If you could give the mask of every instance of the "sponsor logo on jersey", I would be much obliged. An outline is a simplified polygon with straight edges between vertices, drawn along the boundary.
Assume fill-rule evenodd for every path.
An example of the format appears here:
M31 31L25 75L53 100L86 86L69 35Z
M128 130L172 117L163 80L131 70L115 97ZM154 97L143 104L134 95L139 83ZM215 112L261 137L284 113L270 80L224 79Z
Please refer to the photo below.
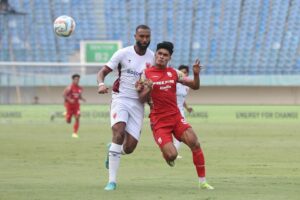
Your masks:
M72 93L73 97L77 99L78 97L79 99L80 94L78 93Z
M167 72L167 75L170 77L172 77L172 73L171 72Z
M165 86L160 86L160 90L165 90L166 91L171 88L173 88L169 85Z
M164 85L170 83L175 83L175 81L173 80L164 80L166 81L161 81L153 82L153 85Z
M129 74L131 74L135 76L139 76L137 77L141 76L142 72L138 72L131 69L127 69L126 73L127 72Z

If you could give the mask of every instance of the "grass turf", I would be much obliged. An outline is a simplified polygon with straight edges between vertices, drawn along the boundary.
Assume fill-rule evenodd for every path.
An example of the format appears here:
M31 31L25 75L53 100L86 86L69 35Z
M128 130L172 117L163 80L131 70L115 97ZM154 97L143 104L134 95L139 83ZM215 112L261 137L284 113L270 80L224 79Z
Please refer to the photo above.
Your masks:
M195 112L193 116L188 116L188 120L198 135L205 154L207 166L207 177L209 181L216 189L212 191L198 190L196 173L193 167L191 153L184 145L180 150L183 159L177 161L175 168L170 168L163 160L160 152L153 140L148 123L146 118L140 144L132 155L122 156L118 179L118 189L110 193L103 190L107 180L107 171L104 166L104 159L106 155L106 143L110 141L111 135L107 114L108 106L82 105L83 116L78 140L71 138L72 126L65 124L60 112L63 112L63 106L53 105L25 106L1 106L0 108L0 199L6 200L19 199L23 200L42 199L137 199L141 200L148 199L228 199L232 200L251 199L298 199L300 183L300 126L299 119L300 107L293 106L194 106Z

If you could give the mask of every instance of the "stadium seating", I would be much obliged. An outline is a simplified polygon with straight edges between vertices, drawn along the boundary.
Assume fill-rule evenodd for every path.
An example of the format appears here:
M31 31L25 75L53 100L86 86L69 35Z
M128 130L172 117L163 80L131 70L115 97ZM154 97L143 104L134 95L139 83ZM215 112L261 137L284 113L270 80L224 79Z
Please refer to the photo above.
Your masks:
M152 39L150 47L154 50L157 43L163 40L168 40L174 42L175 48L171 64L176 67L181 64L191 64L198 56L206 67L204 74L213 75L241 75L300 74L300 57L299 53L300 35L300 1L296 0L205 0L190 1L174 0L84 0L41 0L37 1L31 0L10 0L10 4L17 10L28 11L28 15L0 15L0 28L1 32L0 41L1 46L0 61L25 61L68 62L71 56L79 51L79 41L84 40L121 40L124 46L133 44L135 27L139 24L148 24L152 30ZM59 38L54 35L52 28L52 23L55 18L63 13L72 16L77 23L76 32L71 38Z

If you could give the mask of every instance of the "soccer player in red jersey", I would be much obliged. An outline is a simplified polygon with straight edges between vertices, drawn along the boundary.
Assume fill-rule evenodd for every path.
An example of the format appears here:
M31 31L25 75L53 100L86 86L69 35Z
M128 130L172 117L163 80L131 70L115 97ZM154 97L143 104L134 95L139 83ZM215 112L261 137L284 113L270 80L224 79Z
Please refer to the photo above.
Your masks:
M72 75L72 84L65 88L63 95L65 102L64 104L66 109L66 113L65 118L67 123L71 123L71 119L74 114L75 120L75 122L73 128L73 132L72 137L74 138L78 138L79 121L80 117L80 105L79 100L86 101L84 97L83 99L82 92L82 87L79 86L80 75L76 74Z
M183 73L171 67L167 67L168 62L170 61L173 50L173 44L170 42L162 42L157 45L157 49L155 55L155 66L145 69L140 79L136 84L136 88L139 93L139 99L143 102L149 102L150 106L150 121L153 134L155 140L162 152L163 156L167 163L171 166L175 165L175 160L178 154L173 142L172 134L178 140L183 142L191 149L194 163L199 179L199 187L203 189L215 189L207 183L205 176L205 162L202 150L196 134L190 125L185 120L181 114L177 105L176 96L176 83L178 82L191 88L197 90L200 86L200 73L201 67L200 62L197 58L193 66L194 79L192 80L183 75Z

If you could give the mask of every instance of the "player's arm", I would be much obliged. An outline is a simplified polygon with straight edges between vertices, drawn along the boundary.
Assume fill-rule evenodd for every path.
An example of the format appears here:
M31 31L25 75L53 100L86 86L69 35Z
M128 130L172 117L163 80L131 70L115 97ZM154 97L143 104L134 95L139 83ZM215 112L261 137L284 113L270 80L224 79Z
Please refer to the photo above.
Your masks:
M193 111L193 108L188 106L185 100L183 104L183 105L186 110L190 113Z
M138 83L137 86L138 93L140 102L145 103L150 101L150 96L152 88L152 81L150 80L146 80L142 83Z
M146 72L143 72L139 81L136 82L135 86L138 93L139 98L140 102L145 103L150 101L150 95L152 88L152 84L153 84L151 80L146 78L145 73Z
M108 93L108 88L105 86L104 81L105 77L112 71L112 69L105 65L98 73L97 75L98 89L98 93L101 94Z
M194 79L189 79L188 77L184 77L182 72L178 71L177 70L178 78L178 82L182 83L182 84L187 86L195 90L198 90L200 87L200 71L203 66L200 65L200 60L198 59L197 58L193 66L193 71Z
M112 71L118 68L119 64L121 61L124 55L124 51L122 50L118 50L118 51L114 53L109 62L99 71L97 75L98 89L98 93L101 94L108 93L108 88L105 86L104 81L105 77Z
M66 87L63 93L63 95L64 99L68 102L73 103L74 101L68 94L70 93L71 89L70 87Z
M81 95L83 94L80 94L79 99L83 101L84 102L86 102L86 99Z

